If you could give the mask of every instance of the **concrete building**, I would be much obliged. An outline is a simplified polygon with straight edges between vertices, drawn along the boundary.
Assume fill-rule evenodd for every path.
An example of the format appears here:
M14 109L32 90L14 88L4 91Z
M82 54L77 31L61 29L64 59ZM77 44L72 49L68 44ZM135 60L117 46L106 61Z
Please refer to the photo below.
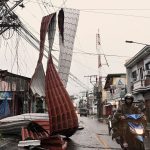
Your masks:
M127 85L126 78L126 74L124 73L120 73L116 74L109 74L107 75L105 84L104 89L106 93L105 99L105 103L104 103L103 107L107 107L102 109L104 114L106 113L110 113L111 112L107 112L106 108L111 105L112 107L110 111L112 111L112 110L117 108L119 105L120 100L124 98L124 96L126 93L126 83Z
M125 64L125 65L127 72L127 88L128 92L133 93L134 96L136 101L140 101L145 103L145 105L142 105L146 107L146 111L147 119L150 123L150 46L146 46L133 57L128 61Z

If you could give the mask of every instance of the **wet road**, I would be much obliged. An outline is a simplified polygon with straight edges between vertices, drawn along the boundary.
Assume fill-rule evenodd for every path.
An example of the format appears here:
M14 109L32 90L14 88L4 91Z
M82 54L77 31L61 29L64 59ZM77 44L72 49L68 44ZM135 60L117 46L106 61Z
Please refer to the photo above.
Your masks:
M79 117L80 126L82 126L85 128L82 130L80 130L75 133L70 139L68 142L68 146L67 150L99 150L103 149L112 150L121 150L120 146L114 141L112 141L111 136L108 135L108 132L107 125L103 123L100 123L96 118L88 117Z
M68 141L68 146L67 150L96 150L105 149L109 150L111 149L120 150L120 146L113 141L112 142L111 136L108 135L107 125L103 123L101 123L95 119L91 117L79 117L79 121L80 125L81 126L85 128L82 130L78 130ZM23 150L23 148L19 148L17 147L18 143L18 140L13 140L11 139L6 141L1 139L0 142L0 150Z
M110 138L112 137L108 135L108 131L107 126L105 123L98 122L96 118L88 117L79 117L79 123L81 127L85 127L84 128L83 130L78 130L68 141L68 145L67 150L106 150L121 150L120 145L119 145L114 141ZM18 140L14 139L10 139L4 140L6 139L0 139L0 150L26 150L23 148L18 148ZM148 139L147 142L146 150L150 150L150 139ZM45 149L43 150L47 150L49 149ZM36 150L37 148L33 149Z

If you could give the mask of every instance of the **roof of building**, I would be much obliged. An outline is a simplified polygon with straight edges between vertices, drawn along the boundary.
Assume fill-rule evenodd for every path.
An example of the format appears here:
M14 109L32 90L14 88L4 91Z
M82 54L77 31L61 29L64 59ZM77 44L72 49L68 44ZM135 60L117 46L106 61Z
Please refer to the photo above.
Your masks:
M125 67L128 68L133 66L138 62L142 60L143 58L149 54L150 54L150 45L145 46L143 49L142 49L134 56L128 61L125 63Z
M0 68L0 74L4 76L2 77L9 76L21 78L26 80L30 80L31 78L19 75L12 73L11 73L6 70L1 70Z

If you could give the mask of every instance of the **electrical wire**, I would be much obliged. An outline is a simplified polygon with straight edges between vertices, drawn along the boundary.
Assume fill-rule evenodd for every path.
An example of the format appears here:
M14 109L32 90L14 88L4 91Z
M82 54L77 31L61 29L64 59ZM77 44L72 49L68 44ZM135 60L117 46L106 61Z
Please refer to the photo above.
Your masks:
M32 34L32 33L25 28L19 19L18 18L18 22L20 22L21 27L25 32L25 33L23 36L26 40L27 41L34 47L39 50L39 40L36 39ZM81 85L83 87L85 87L83 83L77 78L72 74L70 74L72 79L77 83ZM15 57L12 67L13 68L15 60L17 56L17 55L16 53ZM19 32L20 35L22 35L22 32ZM38 44L38 48L35 44L35 43ZM25 35L26 34L28 34L28 37ZM43 3L45 2L43 1L42 1ZM57 62L58 62L58 61L56 58ZM54 56L53 57L54 59Z
M83 54L95 56L101 55L105 56L103 55L107 56L114 57L125 57L130 58L132 57L120 55L106 54L103 53L99 54L87 52L83 51L79 52L77 51L73 51L73 53L78 54ZM54 51L59 52L59 50L53 49L51 50Z
M51 0L50 1L50 3L55 12L56 12L56 10L51 1ZM49 4L48 6L50 7Z
M79 54L89 54L89 55L98 55L93 53L86 53L86 52L84 52ZM116 56L116 57L127 57L127 56L117 56L117 55L111 55L111 56ZM46 10L48 9L45 7L45 1L42 1L42 4L44 4L43 6L45 7ZM32 44L34 45L33 42L31 39L30 42ZM64 5L66 3L67 0L62 2L64 2ZM101 54L105 56L108 56L108 55L105 54ZM79 52L74 52L74 53L79 53ZM85 10L81 10L81 11L85 11ZM38 48L35 46L35 48ZM36 40L32 37L33 39ZM54 7L53 5L52 5ZM28 39L29 40L29 38ZM48 11L47 11L48 12ZM95 12L95 11L94 11ZM101 13L101 12L100 12ZM117 14L118 15L118 14ZM120 14L119 14L120 15ZM30 34L30 33L29 34ZM110 56L110 55L109 56Z
M47 6L43 0L41 0L44 7L48 14L49 14L49 12L47 8Z
M80 11L89 13L102 14L108 15L121 16L128 17L141 18L150 19L150 17L144 16L130 15L125 14L113 13L104 12L94 11L85 11L87 10L83 11L82 10Z
M23 60L21 54L18 58L18 61L21 63L19 63L21 67L22 65L21 69L22 67L24 71L24 65L22 64L26 62L22 61L24 62L21 61ZM10 46L11 45L7 42L8 47L11 53L11 57L15 57L14 56L12 49L14 47ZM21 72L20 70L20 74L23 74ZM27 68L30 69L30 68L31 67ZM30 60L32 60L31 58ZM21 39L20 38L20 40L21 40ZM23 46L22 45L22 47L23 47ZM31 63L30 62L30 64L31 64ZM11 70L11 72L12 72L12 71Z
M93 9L89 8L91 9L87 8L85 9L79 9L82 11L87 10L91 10L89 11L93 10L91 11L95 10L93 11L98 10L108 10L108 11L112 10L115 11L113 10L118 11L150 11L150 9L142 9L128 8L124 8L126 9L121 8L117 9L119 8L115 9L117 8L109 9L111 8L105 8Z
M32 36L32 33L26 29L24 25L22 23L21 27L25 33L22 32L22 30L20 35L28 42L30 43L28 44L31 44L34 48L35 46L35 49L39 51L39 46L37 46L36 46L34 42L38 42L36 43L39 45L39 40L37 39L36 38L33 34ZM82 85L83 88L87 88L87 86L83 83L81 82L83 81L81 81L71 73L70 72L69 76L72 80L76 82L77 84ZM58 62L58 60L53 56L52 56L55 61ZM48 53L48 47L45 46L45 49ZM43 55L46 57L47 57L45 54ZM27 37L28 34L29 37Z
M123 11L149 11L150 9L77 9L81 11L81 12L92 13L99 14L112 15L119 16L130 17L141 18L150 19L150 17L145 16L141 16L129 14L130 15L125 14L115 13L109 12L111 13L107 12L97 11L98 10L102 10L109 11L107 10L111 11L109 10L115 11L113 10L121 11L125 10ZM59 8L60 10L61 6L57 6L53 5L54 6L49 6L52 7ZM46 2L47 6L48 5L50 4Z
M45 14L39 2L38 1L40 0L37 0L37 2L43 14Z

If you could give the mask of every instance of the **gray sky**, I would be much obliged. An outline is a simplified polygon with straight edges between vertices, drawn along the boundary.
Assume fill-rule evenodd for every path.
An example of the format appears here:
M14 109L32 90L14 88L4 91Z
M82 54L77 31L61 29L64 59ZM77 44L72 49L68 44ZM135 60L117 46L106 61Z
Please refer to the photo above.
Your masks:
M47 14L59 10L61 6L69 8L79 9L80 13L79 20L74 48L73 61L72 60L71 72L83 82L89 86L90 89L92 86L89 82L89 78L85 78L84 76L91 75L98 75L97 56L93 55L80 54L82 51L90 53L96 53L96 34L99 28L101 39L101 53L105 53L106 55L110 55L129 56L127 57L120 57L106 56L109 66L103 65L102 70L102 75L105 76L110 73L125 73L125 69L124 64L126 60L133 56L143 47L142 45L132 44L125 43L125 40L131 40L135 41L150 44L150 0L124 0L126 1L117 0L75 0L26 0L24 9L17 8L15 11L19 16L20 18L37 37L39 38L40 25L42 17ZM29 46L21 39L21 45L18 50L21 57L20 64L24 65L24 74L27 76L31 76L34 71L35 66L38 55L38 52L33 48ZM7 45L4 52L4 50L1 45L0 52L0 60L1 68L11 70L14 59L12 56L9 58L7 57L10 52ZM68 90L70 94L76 93L82 90L84 90L77 85L73 81L69 80L68 86ZM4 42L2 37L0 37L0 42L6 47L7 44L6 39ZM54 44L54 49L58 49L58 41L56 40ZM102 64L106 64L105 60L102 55ZM58 56L58 52L53 52L54 55ZM43 2L48 2L45 6ZM64 1L66 5L62 5ZM53 3L53 7L51 7ZM57 37L58 39L58 32Z

